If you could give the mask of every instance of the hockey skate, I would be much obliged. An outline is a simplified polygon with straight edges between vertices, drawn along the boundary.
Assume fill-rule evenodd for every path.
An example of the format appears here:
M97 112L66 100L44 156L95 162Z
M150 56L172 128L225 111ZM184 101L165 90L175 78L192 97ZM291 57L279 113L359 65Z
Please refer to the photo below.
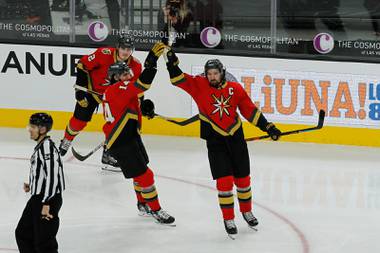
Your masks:
M67 152L71 145L72 141L69 140L65 138L63 139L62 139L59 147L59 151L61 156L64 156Z
M102 170L114 172L121 172L121 170L119 167L119 165L116 159L109 154L109 152L104 149L103 151L102 158L101 163L102 161Z
M242 214L244 219L247 223L249 227L256 231L257 231L257 230L256 226L258 225L258 221L256 217L253 215L251 211L249 212L243 212Z
M237 233L238 233L236 224L235 223L233 219L229 220L224 220L224 223L225 229L228 235L231 239L235 240Z
M148 217L152 216L152 212L149 206L145 203L138 202L137 204L138 214L140 216L144 217Z
M157 210L159 211L153 211L151 212L153 217L156 221L158 223L163 225L172 226L177 226L173 223L175 222L175 218L167 213L167 212L161 209Z

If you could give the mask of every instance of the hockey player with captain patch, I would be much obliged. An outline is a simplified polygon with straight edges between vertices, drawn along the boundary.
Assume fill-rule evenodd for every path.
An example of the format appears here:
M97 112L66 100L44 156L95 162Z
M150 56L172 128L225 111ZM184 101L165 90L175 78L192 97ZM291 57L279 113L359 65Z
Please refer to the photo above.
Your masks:
M225 229L229 236L234 239L238 231L235 223L233 187L235 184L240 209L243 218L252 229L258 225L258 221L252 212L252 201L249 154L242 127L242 123L237 110L238 109L243 117L251 123L270 135L273 140L278 140L282 132L272 123L268 122L264 116L250 99L246 92L240 84L235 82L226 81L225 76L225 69L222 63L218 59L208 60L205 65L204 70L204 76L193 76L182 72L178 65L179 60L171 48L166 55L167 63L167 67L170 77L171 83L187 92L195 101L199 110L200 126L201 138L205 140L207 145L209 163L213 179L216 180L216 187L218 191L219 202L223 217Z

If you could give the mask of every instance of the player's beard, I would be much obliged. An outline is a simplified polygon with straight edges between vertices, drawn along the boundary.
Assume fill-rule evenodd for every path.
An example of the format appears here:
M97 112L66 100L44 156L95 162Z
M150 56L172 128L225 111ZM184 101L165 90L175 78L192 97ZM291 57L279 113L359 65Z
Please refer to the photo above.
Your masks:
M213 79L215 80L210 80L209 82L210 86L211 86L215 88L219 88L221 84L221 82L217 80Z

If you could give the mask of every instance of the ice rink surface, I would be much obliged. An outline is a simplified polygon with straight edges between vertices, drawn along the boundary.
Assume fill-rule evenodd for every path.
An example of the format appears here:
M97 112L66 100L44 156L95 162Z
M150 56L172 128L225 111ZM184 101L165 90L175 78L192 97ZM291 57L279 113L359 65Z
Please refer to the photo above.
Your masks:
M131 180L125 180L121 173L105 172L100 169L100 150L83 163L75 160L69 152L64 158L66 187L61 215L61 226L58 236L60 252L69 253L89 253L154 252L177 253L187 252L196 253L252 252L261 253L337 253L380 252L380 149L362 147L261 141L249 143L254 205L254 213L259 219L258 233L249 229L241 217L235 199L235 211L239 234L235 241L229 239L225 233L214 184L211 178L204 141L198 138L142 136L150 158L150 166L156 175L156 184L162 207L176 218L177 227L166 227L155 223L152 218L145 218L137 215L136 200ZM36 143L28 138L27 129L14 129L0 128L0 252L18 252L14 237L14 230L29 197L22 189L23 182L27 180L29 171L29 158ZM82 133L73 144L79 152L86 153L102 141L103 135L99 133ZM52 136L57 144L63 132L53 132Z

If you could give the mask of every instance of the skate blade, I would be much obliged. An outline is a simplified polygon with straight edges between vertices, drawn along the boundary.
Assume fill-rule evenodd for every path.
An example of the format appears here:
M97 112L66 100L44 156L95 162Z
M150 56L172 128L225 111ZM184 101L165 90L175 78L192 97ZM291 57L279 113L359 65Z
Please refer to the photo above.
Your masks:
M152 215L147 213L138 213L138 216L143 217L152 217Z
M227 234L230 239L235 240L237 236L237 234Z
M174 223L169 224L165 223L161 223L156 220L155 219L155 223L159 224L159 225L171 227L176 227L176 224Z
M248 227L256 232L258 231L257 227L255 226L248 226Z

